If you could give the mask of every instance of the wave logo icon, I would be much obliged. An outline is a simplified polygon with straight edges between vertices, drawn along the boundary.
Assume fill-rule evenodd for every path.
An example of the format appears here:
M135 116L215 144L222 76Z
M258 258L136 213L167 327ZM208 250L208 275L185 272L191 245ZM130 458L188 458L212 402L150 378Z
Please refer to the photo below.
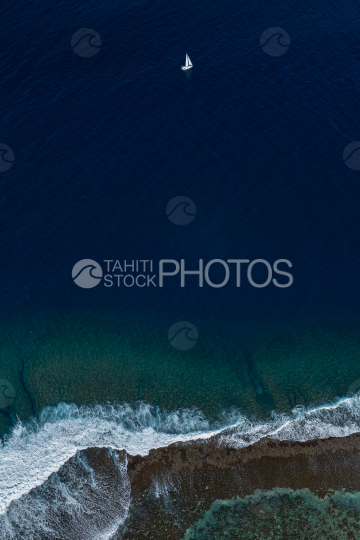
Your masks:
M192 222L196 215L196 207L194 203L190 198L183 196L177 196L170 200L166 208L166 214L169 220L173 223L177 225L186 225Z
M350 385L347 392L347 396L351 396L356 395L360 396L360 380L359 378L355 380L350 384Z
M101 45L101 39L99 34L95 30L88 28L82 28L75 32L72 37L71 42L71 48L78 56L83 57L91 57L98 53L100 49Z
M345 148L343 152L343 159L345 163L350 169L358 171L360 170L360 141L353 141L352 143L348 144Z
M193 324L186 321L181 321L172 325L168 333L168 339L170 343L175 349L184 351L192 348L196 345L198 338L198 332L196 328Z
M4 172L11 168L13 164L14 160L14 154L11 148L5 144L0 144L0 172Z
M96 261L89 259L85 259L80 261L75 264L72 270L72 276L73 280L79 287L87 289L93 288L99 284L103 276L103 272L101 267Z
M15 390L13 386L8 380L4 379L0 379L0 409L7 409L13 402L15 398Z
M290 44L290 38L287 32L283 29L279 27L272 27L264 31L260 39L260 46L265 53L270 56L275 57L280 56L284 54L288 51Z

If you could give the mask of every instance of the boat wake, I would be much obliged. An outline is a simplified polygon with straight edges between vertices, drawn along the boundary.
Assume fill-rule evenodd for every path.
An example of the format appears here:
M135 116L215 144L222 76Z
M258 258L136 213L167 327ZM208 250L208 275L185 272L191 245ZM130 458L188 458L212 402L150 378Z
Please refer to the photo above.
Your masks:
M123 450L132 455L147 455L150 450L170 445L175 442L205 439L218 434L222 443L239 448L253 443L267 436L283 440L307 440L315 438L340 437L360 431L360 397L355 395L334 403L311 409L295 408L290 415L273 414L267 423L248 419L235 410L225 413L215 422L210 421L198 410L184 410L168 413L139 402L135 407L125 405L82 407L66 404L44 409L39 418L28 423L19 422L0 447L0 537L7 540L45 538L58 538L56 531L62 530L61 539L75 538L79 540L94 537L101 539L120 538L121 526L125 519L130 505L130 485L126 470L126 461L120 459L115 449ZM113 467L111 479L86 461L84 450L91 447L106 448Z

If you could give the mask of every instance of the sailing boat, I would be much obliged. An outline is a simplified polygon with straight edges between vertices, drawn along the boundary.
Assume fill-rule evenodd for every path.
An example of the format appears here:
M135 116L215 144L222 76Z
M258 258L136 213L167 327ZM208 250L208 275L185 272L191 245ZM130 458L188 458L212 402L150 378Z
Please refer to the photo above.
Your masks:
M193 66L189 57L187 53L186 55L186 59L185 66L180 67L182 68L180 69L185 70L192 68L192 66Z

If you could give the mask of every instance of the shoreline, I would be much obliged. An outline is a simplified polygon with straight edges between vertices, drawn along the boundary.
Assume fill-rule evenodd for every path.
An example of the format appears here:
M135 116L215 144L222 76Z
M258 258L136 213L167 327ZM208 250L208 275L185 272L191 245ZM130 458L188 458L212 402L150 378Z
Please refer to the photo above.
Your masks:
M194 441L187 443L176 443L154 450L144 457L127 455L128 463L127 469L131 485L132 502L126 524L123 540L181 540L188 528L204 514L217 499L225 500L252 495L256 490L267 491L277 488L289 488L295 490L307 488L319 497L324 498L337 491L360 492L359 458L360 454L360 432L345 437L309 440L305 442L295 441L283 441L265 438L249 446L239 449L231 448L221 443L218 435L206 441ZM92 449L85 452L95 467L107 453L105 449ZM119 455L124 457L125 451L118 451Z
M53 476L28 492L25 496L13 501L13 505L8 517L15 511L20 514L34 514L33 529L39 540L70 537L70 531L77 531L78 540L87 538L90 528L94 533L109 534L116 540L219 540L218 532L227 530L229 538L238 538L240 526L243 540L274 538L279 539L295 537L299 539L355 540L360 537L360 431L351 435L302 441L272 439L267 437L241 448L231 447L220 433L204 440L199 438L186 442L176 442L153 449L144 455L131 455L129 450L117 450L107 445L82 449L68 459ZM62 500L64 491L70 495L69 504L54 506L54 501ZM323 533L327 526L341 533L337 536ZM8 529L7 518L5 514L0 524L5 533ZM294 522L300 523L305 536L298 535ZM74 514L74 500L81 505L82 511ZM21 535L26 532L19 523ZM321 535L312 534L311 527ZM333 523L323 523L331 517Z

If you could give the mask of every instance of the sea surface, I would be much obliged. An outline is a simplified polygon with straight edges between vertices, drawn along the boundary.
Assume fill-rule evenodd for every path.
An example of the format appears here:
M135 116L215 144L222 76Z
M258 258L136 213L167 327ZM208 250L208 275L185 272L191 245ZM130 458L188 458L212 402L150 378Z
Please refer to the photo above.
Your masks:
M207 438L220 431L228 444L245 445L266 435L303 440L315 437L340 436L360 431L360 352L359 221L360 173L352 156L344 163L343 150L359 138L360 66L358 47L358 2L309 1L305 4L280 0L272 2L125 0L52 1L21 0L0 7L1 50L0 55L0 247L1 258L0 349L0 538L9 539L42 537L73 538L55 517L59 506L96 516L93 521L80 520L76 539L119 538L131 499L125 464L113 459L123 486L104 509L104 493L109 487L98 483L81 452L91 445L142 454L175 441ZM236 286L234 265L228 282L224 287L199 286L199 276L188 274L183 288L179 276L165 277L163 287L112 286L78 287L71 276L75 263L88 258L106 268L104 261L152 261L156 275L160 259L184 260L187 271L199 269L199 260L262 259L272 264L281 258L291 262L292 286L253 287L242 270L240 287ZM188 197L197 208L194 220L179 226L165 209L175 197ZM177 347L169 328L185 320L185 345ZM64 483L57 471L71 458L73 477ZM225 274L220 262L210 272L212 283L221 283ZM254 282L264 283L267 275L262 264L253 269ZM85 499L83 484L93 480L94 499ZM267 28L281 28L271 32L271 46L259 40ZM190 71L181 71L187 52L194 66Z

